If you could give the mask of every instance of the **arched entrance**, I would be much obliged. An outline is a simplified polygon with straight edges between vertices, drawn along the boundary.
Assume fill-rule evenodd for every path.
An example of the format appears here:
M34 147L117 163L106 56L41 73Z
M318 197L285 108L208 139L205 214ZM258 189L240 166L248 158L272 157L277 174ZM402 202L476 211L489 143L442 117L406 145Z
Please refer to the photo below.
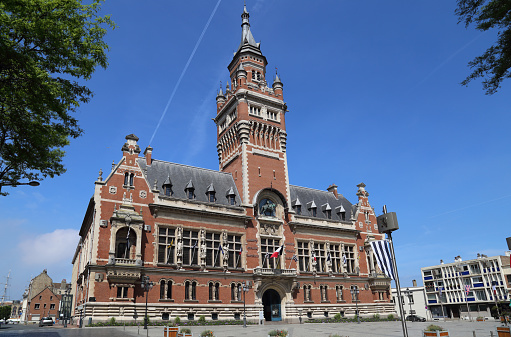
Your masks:
M273 289L269 289L264 292L262 299L264 310L264 317L266 321L282 321L281 310L281 299L279 293Z

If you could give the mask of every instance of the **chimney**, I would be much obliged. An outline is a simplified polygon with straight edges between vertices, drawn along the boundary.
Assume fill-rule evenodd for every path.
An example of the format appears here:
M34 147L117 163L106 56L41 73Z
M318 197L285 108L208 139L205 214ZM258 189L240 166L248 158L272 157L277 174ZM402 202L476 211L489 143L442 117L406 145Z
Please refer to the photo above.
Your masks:
M149 166L151 165L152 159L152 152L153 148L150 146L149 146L145 149L144 154L146 161L146 165Z
M417 287L417 281L416 280L412 280L412 283L413 287Z
M327 191L332 192L336 198L338 198L338 194L337 189L338 186L334 184L331 184L327 189Z

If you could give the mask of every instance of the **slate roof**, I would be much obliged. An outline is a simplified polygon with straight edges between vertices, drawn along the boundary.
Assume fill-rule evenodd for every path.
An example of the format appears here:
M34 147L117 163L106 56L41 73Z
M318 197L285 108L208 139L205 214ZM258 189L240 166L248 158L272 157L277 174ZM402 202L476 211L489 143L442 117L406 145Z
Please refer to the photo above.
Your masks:
M162 186L169 178L172 185L173 198L188 199L184 189L190 186L190 181L194 189L195 200L205 202L209 202L206 193L210 187L214 186L216 200L215 204L230 205L226 196L230 190L234 191L236 201L236 205L240 205L241 201L232 174L206 169L157 160L153 160L150 166L147 166L145 158L138 158L137 160L140 167L145 174L148 183L151 189L154 188L154 182L157 180L156 188L160 190L160 196L165 195Z
M337 199L332 192L318 190L294 185L290 185L291 203L293 207L297 202L297 198L302 206L300 215L312 217L312 213L310 209L307 208L314 204L317 208L317 214L316 218L327 219L326 213L324 211L331 208L331 219L334 220L341 221L341 217L338 213L343 207L345 211L345 219L347 222L350 218L353 205L343 196L339 194Z

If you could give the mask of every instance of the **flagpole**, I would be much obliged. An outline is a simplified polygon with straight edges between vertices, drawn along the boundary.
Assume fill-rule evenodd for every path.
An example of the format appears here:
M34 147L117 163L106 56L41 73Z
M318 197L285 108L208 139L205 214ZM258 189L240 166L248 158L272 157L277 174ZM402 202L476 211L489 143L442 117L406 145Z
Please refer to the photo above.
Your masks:
M405 319L404 315L404 311L401 292L397 265L394 250L392 238L391 231L388 231L387 234L391 251L392 255L392 262L396 278L395 279L396 287L397 291L399 308L400 312L401 320L403 331L403 335L404 337L408 337L408 333Z
M263 260L262 267L263 268L264 268L265 262L268 256L268 253L266 253Z
M197 247L197 246L195 243L194 246L191 248L193 248L191 262L190 260L190 265L194 264L193 263L194 258Z
M215 260L213 266L214 268L216 265L217 260L219 253L220 249L217 249L217 253L215 257Z

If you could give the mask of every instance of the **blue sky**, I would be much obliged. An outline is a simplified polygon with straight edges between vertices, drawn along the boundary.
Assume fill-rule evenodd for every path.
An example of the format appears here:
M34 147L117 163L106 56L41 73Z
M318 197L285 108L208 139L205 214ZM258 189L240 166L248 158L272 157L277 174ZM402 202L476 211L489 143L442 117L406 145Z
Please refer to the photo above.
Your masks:
M465 87L459 84L469 72L467 62L483 52L495 40L496 32L481 33L458 24L454 13L455 1L288 1L248 0L251 29L268 61L267 77L271 83L276 66L284 86L284 98L290 108L286 116L289 175L292 184L325 190L333 182L350 202L356 202L357 183L364 182L372 205L379 215L384 204L397 213L400 227L393 235L402 286L411 286L412 279L420 280L420 268L448 261L459 255L466 259L475 258L477 253L492 255L503 254L507 248L505 238L510 235L506 210L511 206L510 104L509 81L493 96L485 95L479 81ZM5 188L11 195L0 199L1 248L0 283L12 269L8 297L19 300L28 282L45 268L54 281L71 280L71 260L78 241L78 232L99 171L109 172L112 161L119 162L125 135L137 134L142 149L149 145L154 148L153 158L218 170L215 126L211 120L215 115L215 97L221 80L224 87L228 77L227 66L240 42L242 1L222 0L192 59L153 141L149 142L179 78L218 1L150 1L112 0L105 2L102 13L111 15L119 27L105 37L110 46L108 70L98 69L88 84L95 94L90 103L82 106L76 114L85 133L66 148L66 174L42 182L40 187Z

